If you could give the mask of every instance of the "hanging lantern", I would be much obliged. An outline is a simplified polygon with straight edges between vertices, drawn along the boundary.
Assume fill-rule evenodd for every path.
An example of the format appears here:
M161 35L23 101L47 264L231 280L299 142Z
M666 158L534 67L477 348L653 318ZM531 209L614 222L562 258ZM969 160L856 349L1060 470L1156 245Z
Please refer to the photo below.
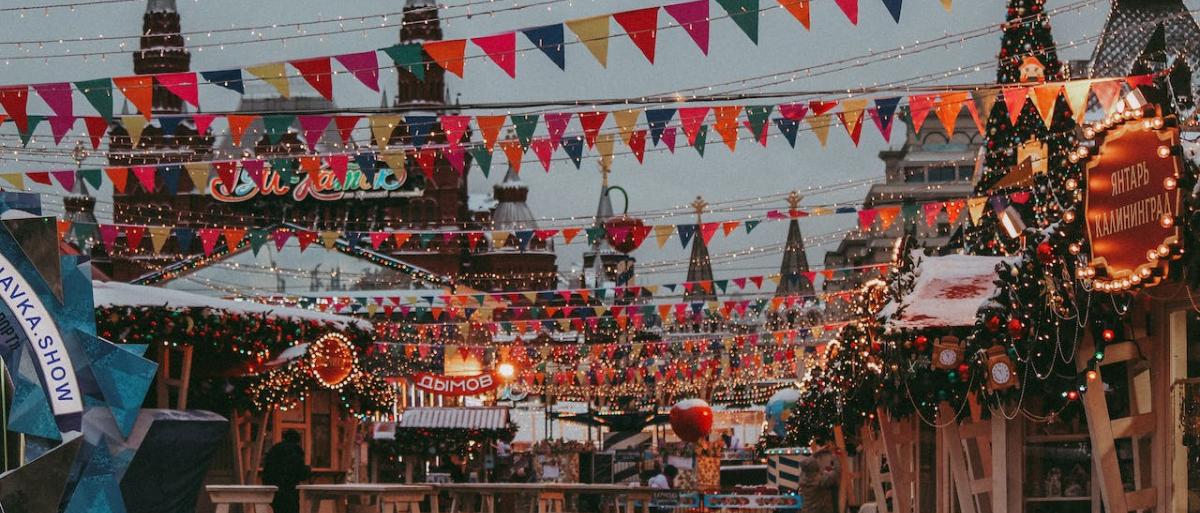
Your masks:
M708 403L700 399L687 399L679 402L672 407L669 414L670 425L677 436L684 441L693 443L706 436L711 432L713 421L713 412Z
M329 388L340 388L354 372L356 361L356 357L353 346L347 337L339 333L330 332L319 338L309 346L307 354L310 366L315 377L325 386Z

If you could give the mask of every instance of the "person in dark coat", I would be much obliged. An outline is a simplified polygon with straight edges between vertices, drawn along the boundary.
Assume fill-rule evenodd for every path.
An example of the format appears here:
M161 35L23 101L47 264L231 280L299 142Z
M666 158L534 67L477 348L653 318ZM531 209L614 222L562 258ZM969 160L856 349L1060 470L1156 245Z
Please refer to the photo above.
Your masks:
M822 468L819 459L829 453L825 449L801 461L800 469L799 490L802 500L800 513L836 513L838 485L840 474L837 457L832 460L832 466L826 470Z
M305 464L305 456L304 451L300 444L301 437L298 431L288 430L283 433L283 440L271 448L264 457L263 470L263 484L272 485L278 487L272 504L273 512L278 513L298 513L300 508L298 494L296 486L300 483L309 479L311 472L310 467Z

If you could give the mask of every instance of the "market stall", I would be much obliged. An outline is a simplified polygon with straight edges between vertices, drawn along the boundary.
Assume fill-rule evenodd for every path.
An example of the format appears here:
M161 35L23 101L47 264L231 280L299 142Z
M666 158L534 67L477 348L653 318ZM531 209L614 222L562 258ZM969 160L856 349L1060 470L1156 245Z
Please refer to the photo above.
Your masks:
M515 435L516 427L509 418L509 409L505 407L463 407L459 408L415 408L404 411L392 430L376 429L372 445L373 462L371 472L372 480L388 482L402 481L406 483L441 482L488 482L494 480L492 476L510 459L507 447Z

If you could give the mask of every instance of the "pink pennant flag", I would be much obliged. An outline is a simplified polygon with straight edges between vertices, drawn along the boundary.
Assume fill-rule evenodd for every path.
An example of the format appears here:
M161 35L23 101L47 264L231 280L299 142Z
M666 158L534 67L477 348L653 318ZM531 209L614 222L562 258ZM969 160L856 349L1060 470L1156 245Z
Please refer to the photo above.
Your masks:
M682 129L688 140L688 144L694 144L698 133L708 113L709 107L686 107L678 110Z
M805 118L808 111L808 106L803 103L792 103L788 104L782 104L778 106L778 111L783 118L799 122Z
M349 71L362 83L374 91L379 92L377 54L374 50L362 52L338 55L334 57L339 63Z
M1029 89L1028 87L1010 87L1004 89L1002 93L1007 111L1009 115L1011 123L1015 125L1020 115L1027 100Z
M215 120L216 116L208 114L194 114L192 117L196 130L196 132L202 136L206 134L212 122Z
M315 147L324 134L332 119L332 116L322 115L301 115L297 117L307 146L310 151L315 151Z
M549 172L553 148L553 146L548 138L536 138L531 141L530 146L534 153L546 172Z
M49 120L53 137L56 144L59 144L67 133L71 130L75 123L76 119L74 116L51 116Z
M71 192L75 183L76 178L76 174L74 170L62 170L60 171L56 171L50 172L51 176L56 180L65 191Z
M379 250L383 242L390 238L390 234L387 232L378 231L370 232L370 237L372 248L375 250Z
M221 235L222 230L215 228L202 228L198 230L198 235L201 240L204 253L207 256L211 256Z
M132 170L135 176L146 192L151 193L155 191L155 186L156 168L153 166L134 166Z
M461 145L451 145L446 147L442 151L443 155L447 160L455 171L461 175L465 169L465 148Z
M931 202L923 204L924 215L926 224L931 227L935 225L938 216L942 209L942 202Z
M442 129L446 136L446 140L449 145L453 146L461 144L463 136L469 128L471 116L459 115L442 115L439 119Z
M284 246L293 234L290 230L282 229L276 229L272 235L277 251L281 251Z
M74 117L71 84L63 83L34 84L32 87L56 115L62 117Z
M106 249L111 252L118 236L119 232L118 226L109 224L98 224L98 229L103 243Z
M709 49L709 0L696 0L681 3L663 6L663 9L679 23L706 56Z
M259 187L260 190L264 188L265 178L264 167L265 163L263 160L255 159L242 160L242 166L249 176L254 184Z
M660 140L664 142L670 152L674 154L676 147L676 137L677 131L675 126L668 126L663 130Z
M155 75L155 79L166 89L173 94L195 107L199 109L197 80L196 73L192 72L183 72L181 73L167 73Z
M515 31L487 36L472 38L473 43L481 48L488 57L512 78L516 76L516 40Z
M858 0L835 0L835 2L852 24L857 25L858 21Z
M1097 80L1092 85L1092 91L1105 113L1112 113L1112 108L1120 94L1121 88L1121 80L1117 79L1111 80Z
M551 145L556 148L560 145L561 140L570 121L573 115L573 112L565 112L561 113L547 113L542 116L544 120L547 128Z

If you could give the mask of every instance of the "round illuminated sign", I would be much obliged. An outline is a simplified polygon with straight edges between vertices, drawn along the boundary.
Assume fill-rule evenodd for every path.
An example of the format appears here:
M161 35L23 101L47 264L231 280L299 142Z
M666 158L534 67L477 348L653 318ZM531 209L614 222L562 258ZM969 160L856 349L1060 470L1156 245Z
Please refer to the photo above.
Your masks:
M309 364L315 377L325 386L331 388L339 388L354 372L356 361L355 351L349 339L340 333L328 333L311 343L308 349Z

